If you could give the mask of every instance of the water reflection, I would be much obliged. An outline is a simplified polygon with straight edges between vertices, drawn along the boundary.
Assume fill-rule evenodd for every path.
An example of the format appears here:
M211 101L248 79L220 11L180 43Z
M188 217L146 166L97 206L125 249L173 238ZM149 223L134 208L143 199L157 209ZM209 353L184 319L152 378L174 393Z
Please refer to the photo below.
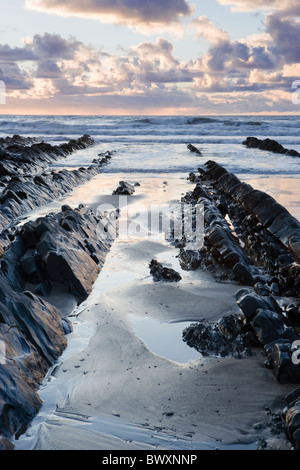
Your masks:
M137 335L145 344L149 350L156 354L169 360L183 364L197 360L201 357L200 353L183 342L182 337L182 332L186 327L190 326L191 322L183 322L169 323L161 322L155 319L146 316L142 317L135 315L130 315L130 320Z

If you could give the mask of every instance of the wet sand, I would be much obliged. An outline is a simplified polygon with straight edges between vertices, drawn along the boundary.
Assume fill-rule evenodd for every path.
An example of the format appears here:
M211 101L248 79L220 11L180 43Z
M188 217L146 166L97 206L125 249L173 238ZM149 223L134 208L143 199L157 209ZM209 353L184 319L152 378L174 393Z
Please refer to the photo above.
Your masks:
M268 423L271 411L280 412L285 405L283 398L295 385L279 385L271 372L263 366L265 358L258 349L253 356L240 359L193 356L189 362L180 362L158 354L137 331L132 318L157 321L165 325L177 323L194 322L203 319L214 321L229 313L239 312L233 295L241 286L228 283L218 283L202 271L182 272L176 257L179 251L162 238L151 240L137 236L129 240L116 240L90 296L85 303L73 310L75 330L69 338L69 346L56 367L50 371L40 392L44 405L25 435L16 444L16 449L63 450L108 450L171 449L184 450L226 448L255 449L260 438L269 439L269 444L279 448L290 448L283 436L274 436ZM129 202L132 210L143 207L147 209L154 203L172 203L193 186L185 180L187 175L140 175L130 174L130 182L138 181L141 185ZM73 206L81 202L97 207L100 203L112 201L109 196L117 186L120 175L101 175L72 193L64 202ZM154 283L147 266L153 257L181 273L183 279L178 283ZM73 308L71 298L64 308ZM174 349L181 338L174 338ZM63 300L58 296L55 303ZM284 195L282 187L277 190Z

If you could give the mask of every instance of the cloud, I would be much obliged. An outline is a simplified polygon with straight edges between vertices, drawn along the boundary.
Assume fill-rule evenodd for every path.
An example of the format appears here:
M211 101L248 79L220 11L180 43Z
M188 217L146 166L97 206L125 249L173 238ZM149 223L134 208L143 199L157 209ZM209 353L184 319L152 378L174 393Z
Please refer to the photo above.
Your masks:
M149 91L152 87L192 82L194 74L186 65L175 58L173 54L173 45L164 38L158 38L156 42L144 42L128 50L122 55L111 55L101 51L97 51L74 38L64 39L60 35L46 33L42 35L36 35L32 38L27 38L23 48L13 49L8 46L0 46L5 52L0 58L0 76L3 81L8 83L8 89L14 90L19 89L18 97L25 96L34 98L34 87L37 91L36 98L46 96L46 84L52 83L51 97L55 92L60 95L93 95L109 93L117 93L131 95ZM28 59L30 65L20 70L19 65L23 63L24 57ZM11 62L7 64L7 57L14 58ZM17 96L15 92L13 96Z
M59 58L68 60L74 58L75 53L76 53L82 44L82 43L73 38L67 40L63 38L57 34L52 34L46 33L42 36L36 33L30 45L33 52L37 57L42 57L45 59L50 59Z
M170 83L189 82L193 80L192 75L189 70L174 57L173 52L173 46L170 42L163 38L158 38L155 43L145 42L130 50L130 56L134 59L130 67L132 73L140 82L153 83Z
M25 4L26 8L66 16L76 16L96 19L102 22L109 22L115 24L124 24L133 27L138 27L142 25L153 26L167 26L175 22L178 22L181 17L189 16L193 13L193 9L189 4L187 0L119 0L86 0L83 2L80 0L26 0Z
M200 57L186 61L177 58L172 42L162 37L153 42L145 41L127 50L121 48L117 54L109 54L85 44L74 37L66 38L56 34L36 35L23 41L23 46L16 48L0 44L0 78L7 86L7 102L20 103L20 107L27 105L30 110L40 109L59 113L61 109L80 112L95 112L112 113L121 110L139 114L143 113L178 112L199 112L202 106L205 112L256 112L272 110L288 109L287 99L291 94L291 84L299 70L300 56L296 46L288 52L288 41L283 40L290 30L292 36L298 34L298 24L295 20L279 18L272 13L266 17L266 31L262 34L240 40L231 40L228 34L217 27L206 17L200 17L195 25L199 39L203 37L210 43L207 52Z
M32 87L32 80L30 76L19 67L17 63L9 62L0 62L0 80L4 82L7 91L16 90L20 90L24 92L28 90Z
M298 40L300 36L300 23L293 19L283 19L275 14L269 14L266 19L266 30L272 38L272 42L269 47L278 58L285 63L296 63L300 62L300 50Z
M6 44L2 45L0 43L0 59L2 62L5 61L9 62L18 61L26 61L35 60L37 57L31 49L30 47L26 47L20 48L17 47L13 48Z
M206 39L209 43L213 44L217 44L221 42L229 41L229 36L227 32L218 28L214 23L205 16L201 16L200 18L194 19L192 23L196 31L196 35L197 39L202 38Z
M265 10L267 11L272 10L286 10L291 11L295 9L299 9L299 0L218 0L219 3L223 5L231 5L234 11L246 11Z
M26 38L23 42L24 46L11 48L9 45L0 45L0 79L5 82L6 88L9 93L13 91L13 96L23 97L30 96L33 100L35 92L37 98L47 96L47 88L51 97L57 90L55 86L55 80L63 78L69 78L71 82L76 76L85 74L96 62L100 64L99 58L99 53L74 38L64 39L59 35L46 33L43 35L36 35L32 38Z

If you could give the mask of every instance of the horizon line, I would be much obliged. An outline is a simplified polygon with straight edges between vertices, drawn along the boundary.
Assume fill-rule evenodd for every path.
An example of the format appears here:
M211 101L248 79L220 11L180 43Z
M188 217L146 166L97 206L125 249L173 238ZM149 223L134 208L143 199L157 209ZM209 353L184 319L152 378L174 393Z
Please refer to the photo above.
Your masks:
M275 112L243 113L226 113L222 114L210 113L189 113L169 114L141 113L124 114L122 113L111 114L102 113L104 114L92 113L32 113L0 113L0 116L53 116L58 117L62 116L65 117L69 116L96 117L120 117L143 116L170 117L177 117L200 116L300 116L300 111L295 113L285 112Z

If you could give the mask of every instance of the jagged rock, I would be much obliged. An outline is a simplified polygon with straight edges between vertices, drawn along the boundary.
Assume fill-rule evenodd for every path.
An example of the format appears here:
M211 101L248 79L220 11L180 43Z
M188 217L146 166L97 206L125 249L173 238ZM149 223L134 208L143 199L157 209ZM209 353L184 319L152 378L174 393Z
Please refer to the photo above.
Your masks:
M285 422L285 430L288 437L291 442L296 450L300 450L300 387L298 387L295 389L285 397L287 404L286 408L282 412Z
M0 233L10 226L12 222L22 215L29 212L34 209L50 202L55 198L59 198L71 191L77 186L89 180L100 173L103 164L103 160L97 159L94 164L86 168L77 169L71 171L63 170L59 172L44 173L41 175L30 175L20 178L13 177L9 179L4 191L0 197ZM34 173L34 167L31 172Z
M268 355L268 359L273 370L274 375L279 383L285 384L288 383L300 383L300 365L293 362L293 351L292 342L287 340L286 342L277 341L271 350ZM297 339L299 342L299 335Z
M155 260L152 260L149 265L151 275L152 275L155 282L163 281L174 282L178 282L182 279L179 273L177 273L174 269L165 267L162 264Z
M252 275L249 269L243 264L239 262L233 266L233 272L237 281L242 285L247 286L253 286L255 281L254 280Z
M255 292L260 296L269 296L270 294L270 290L267 285L261 282L257 282L254 286Z
M241 309L247 320L252 321L256 313L259 309L273 311L283 319L282 311L279 305L273 297L262 297L254 292L248 289L241 289L236 292L235 297L238 305L240 309Z
M64 286L71 293L77 297L79 302L83 301L89 294L103 264L106 254L110 248L112 240L104 235L99 241L99 230L102 230L101 219L97 219L92 212L82 209L73 209L63 205L62 212L37 219L36 221L24 225L20 231L19 235L6 252L2 258L1 265L11 286L19 289L23 288L26 282L43 286L46 292L58 283ZM86 244L81 242L86 238Z
M247 137L247 138L243 143L243 145L247 146L249 148L258 148L262 150L265 150L280 154L284 154L292 156L300 156L300 155L297 151L290 149L286 149L280 144L276 141L271 139L266 139L262 140L258 139L255 137Z
M285 311L288 318L292 321L298 323L300 322L300 305L298 304L297 306L293 304L290 304L286 306Z
M28 138L27 139L19 136L14 136L11 138L1 139L0 145L2 146L2 154L6 153L5 161L4 158L0 166L0 175L18 175L25 174L29 175L35 172L39 172L44 168L52 161L66 156L80 149L86 148L94 144L94 140L89 135L85 135L76 140L71 140L62 144L53 146L45 142L36 142L36 139Z
M193 145L192 144L188 144L187 147L190 151L199 155L202 155L201 151Z
M300 348L296 350L299 359L295 362L295 349L300 341L300 304L295 303L288 305L282 298L299 297L300 287L300 223L287 210L268 194L240 181L237 177L212 160L205 163L206 169L199 169L199 174L191 173L188 179L197 185L182 198L183 202L195 205L202 204L204 208L205 230L204 245L196 255L185 250L184 238L176 241L176 246L180 247L179 260L184 269L193 269L193 263L208 270L221 281L224 279L255 287L253 291L245 288L238 291L235 296L244 318L244 328L248 329L241 334L233 328L233 334L238 342L234 354L231 348L236 341L229 345L223 330L216 324L194 324L184 331L184 341L204 354L230 354L241 358L241 345L254 345L263 349L263 353L266 357L265 367L272 370L278 383L300 383ZM291 425L288 435L295 448L300 449L300 414L299 409L288 411L287 427ZM267 139L264 143L266 149L279 152L283 151L279 145ZM259 141L254 139L249 145L260 147ZM300 390L295 404L299 407L300 402ZM296 152L284 150L284 152L297 156Z
M217 323L213 324L202 322L192 324L182 332L183 341L204 355L233 356L239 359L243 355L249 355L250 351L249 348L257 346L257 342L254 336L249 335L249 330L242 317L238 315L229 315L220 319Z
M113 194L118 195L132 195L135 191L135 190L134 186L129 183L124 181L120 181L119 184L118 188L113 192Z
M300 401L300 386L297 387L285 396L285 399L289 407L293 406L299 399Z
M258 309L255 313L254 318L250 322L260 343L263 345L265 345L281 338L288 338L292 334L294 334L293 330L288 329L283 321L276 312L264 309Z
M290 265L292 261L300 262L300 223L281 205L274 199L263 191L255 190L249 185L241 182L236 176L229 173L222 167L215 162L209 161L204 165L207 167L206 178L214 181L214 190L217 190L220 196L224 196L226 200L226 207L230 217L236 225L240 235L244 244L244 249L255 264L259 263L269 267L271 271L277 268L272 260L277 260L278 269L286 263L289 255ZM289 292L288 279L281 279L281 284L278 285L279 293L286 289L288 294L293 295ZM297 285L294 285L294 291L297 292ZM201 185L198 181L197 186Z
M0 382L0 433L8 438L17 433L34 417L41 405L41 401L37 394L37 388L41 383L48 369L58 358L66 347L67 343L65 336L65 331L60 313L51 305L30 293L15 292L1 275L0 292L0 309L1 313L0 332L0 339L5 345L5 363L1 365Z
M296 330L290 325L289 320L284 314L284 312L273 297L262 297L245 289L236 292L237 303L243 312L248 323L252 328L260 344L265 347L268 357L266 364L268 368L272 369L277 380L281 383L300 383L300 366L293 363L293 346L294 341L299 341L300 337Z
M181 247L178 258L182 269L188 271L192 270L196 270L201 264L202 259L201 255L199 251L186 250L182 248Z
M48 294L53 293L57 287L66 289L76 297L79 304L88 296L104 262L105 257L112 243L112 238L102 233L101 217L96 217L92 211L84 208L72 209L68 206L63 206L60 213L52 214L27 223L18 232L14 240L3 254L1 261L0 286L0 344L5 344L5 364L1 364L0 377L0 426L1 446L9 449L8 439L21 433L27 423L31 421L41 406L41 401L37 394L37 390L50 366L57 360L67 345L66 335L72 330L71 324L63 314L48 302ZM66 221L70 224L67 230L65 225ZM27 290L27 285L31 287L31 291Z
M192 182L198 182L200 178L193 172L191 172L188 177L187 180L191 181Z

